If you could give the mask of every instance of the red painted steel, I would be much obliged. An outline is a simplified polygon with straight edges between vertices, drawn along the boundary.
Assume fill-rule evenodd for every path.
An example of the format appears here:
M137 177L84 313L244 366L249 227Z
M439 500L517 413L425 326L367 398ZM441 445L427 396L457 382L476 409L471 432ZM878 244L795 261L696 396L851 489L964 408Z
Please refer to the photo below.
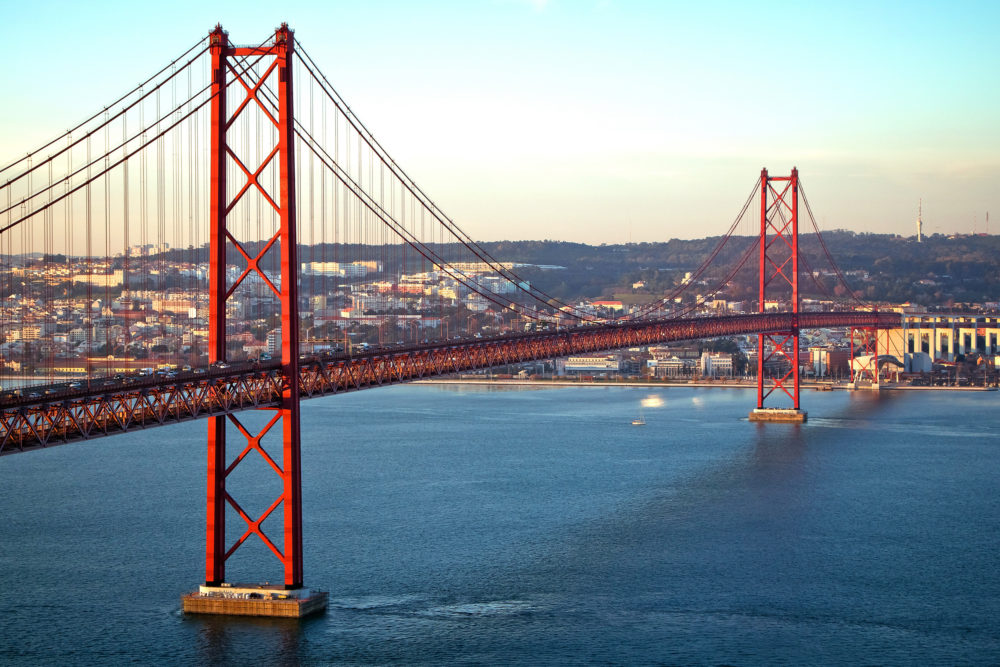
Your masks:
M225 134L227 114L225 79L229 52L228 35L218 24L209 36L210 49L212 57L212 95L210 111L211 119L210 152L210 272L209 281L210 311L213 315L209 323L209 346L208 353L210 362L225 360L226 290L226 195L226 149Z
M779 287L787 284L791 291L790 302L792 315L788 329L774 332L762 332L758 336L757 408L765 408L764 402L775 392L780 392L791 399L794 409L800 409L799 342L799 316L800 304L798 282L798 172L794 167L789 177L771 177L765 168L761 173L760 205L761 209L759 245L759 293L758 312L765 313L771 285L776 281ZM779 359L788 365L787 370L778 377L768 378L765 372L767 361ZM772 183L784 183L783 187L777 189Z
M760 210L761 230L758 244L759 248L759 297L758 312L762 313L766 312L765 293L766 293L765 270L767 252L765 228L765 221L767 217L768 185L768 174L767 169L763 167L760 178ZM764 360L765 338L762 331L758 336L757 373L757 408L763 407L764 395L762 378L764 377Z
M210 49L212 57L212 84L210 146L210 232L209 289L210 311L208 359L210 363L225 360L226 340L226 212L226 151L225 132L227 115L225 82L229 47L227 34L218 24L209 36ZM225 564L225 490L226 430L225 417L209 417L207 433L206 565L206 585L216 585L224 581Z
M277 412L264 432L280 420L283 452L280 468L258 444L263 433L253 437L234 415L209 417L206 552L206 583L212 585L225 581L225 562L251 534L256 534L283 564L286 588L302 586L301 480L299 395L297 381L286 381L299 376L296 236L292 86L293 33L284 23L276 30L273 44L267 47L230 47L227 34L218 25L208 38L213 59L211 142L211 225L209 362L226 361L226 303L240 284L253 272L281 301L282 347L278 404L268 408ZM253 520L227 491L225 479L252 449L265 458L282 480L282 494L263 515ZM256 256L250 256L227 225L227 217L237 204L248 192L255 191L278 213L279 228ZM227 131L242 114L259 112L276 126L278 137L277 144L259 165L247 167L226 140ZM225 504L232 506L249 528L229 550L225 546ZM255 83L245 71L234 69L228 59L243 56L274 59ZM260 524L281 504L284 522L282 550L261 530ZM227 467L226 424L227 419L251 444ZM245 259L246 268L231 286L226 283L226 255L231 246ZM247 179L232 200L227 201L226 164L234 164ZM269 112L257 95L269 78L278 92L278 119ZM273 252L280 253L281 278L279 288L260 267L263 257ZM269 193L257 178L275 160L278 168L279 193ZM246 94L231 116L227 112L226 97L234 83Z
M278 96L279 100L278 141L279 175L281 208L280 213L281 271L282 370L285 377L296 379L282 385L282 404L279 409L283 425L283 450L285 587L298 587L302 585L302 536L300 427L299 370L298 262L296 256L297 243L295 231L294 124L292 76L293 32L283 23L275 35L276 60L278 64Z

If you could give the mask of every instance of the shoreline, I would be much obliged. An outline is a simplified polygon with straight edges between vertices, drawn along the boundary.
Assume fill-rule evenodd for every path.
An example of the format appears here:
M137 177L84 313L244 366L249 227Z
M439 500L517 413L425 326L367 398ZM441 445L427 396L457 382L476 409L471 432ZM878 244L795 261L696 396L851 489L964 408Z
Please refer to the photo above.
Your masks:
M496 386L552 386L575 387L617 387L676 388L690 387L732 389L756 389L756 382L716 382L700 381L679 383L675 382L654 382L638 380L608 381L493 379L449 378L416 379L412 384L458 384ZM997 391L995 387L970 386L966 387L932 386L921 386L881 384L878 391L972 391L976 392ZM869 386L851 388L845 383L800 383L801 391L873 391Z

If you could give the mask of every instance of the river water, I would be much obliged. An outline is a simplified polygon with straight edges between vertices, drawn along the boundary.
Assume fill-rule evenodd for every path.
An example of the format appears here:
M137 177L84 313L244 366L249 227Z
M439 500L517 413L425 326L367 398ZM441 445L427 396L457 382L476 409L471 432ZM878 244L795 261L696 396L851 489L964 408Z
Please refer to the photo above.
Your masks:
M1000 423L997 392L808 392L802 398L811 418L806 425L752 424L745 420L755 392L743 389L582 387L505 389L464 385L406 385L314 400L303 404L305 583L331 591L329 612L304 622L183 616L178 597L198 584L204 569L204 421L0 458L3 509L0 519L0 664L730 664L996 664L1000 659ZM239 501L255 516L275 498L274 475L254 452L229 480ZM276 563L254 536L229 562L230 581L281 580ZM644 427L630 425L647 399ZM245 413L240 417L259 426L265 413ZM276 538L281 526L263 523Z

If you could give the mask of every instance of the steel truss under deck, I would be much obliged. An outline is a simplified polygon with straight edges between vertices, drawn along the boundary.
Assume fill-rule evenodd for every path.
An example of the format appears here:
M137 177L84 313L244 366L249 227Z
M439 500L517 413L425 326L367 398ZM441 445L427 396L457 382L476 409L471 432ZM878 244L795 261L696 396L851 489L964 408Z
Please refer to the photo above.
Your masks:
M299 370L298 393L304 399L534 360L548 359L598 351L676 341L789 330L795 316L800 328L812 329L838 327L891 327L900 325L899 314L866 312L809 312L805 313L773 313L587 326L552 332L542 332L433 345L303 362ZM77 390L35 399L26 399L0 409L0 454L8 454L180 422L228 415L245 410L277 407L288 383L279 361L261 365L251 365L170 380L150 380L140 384Z

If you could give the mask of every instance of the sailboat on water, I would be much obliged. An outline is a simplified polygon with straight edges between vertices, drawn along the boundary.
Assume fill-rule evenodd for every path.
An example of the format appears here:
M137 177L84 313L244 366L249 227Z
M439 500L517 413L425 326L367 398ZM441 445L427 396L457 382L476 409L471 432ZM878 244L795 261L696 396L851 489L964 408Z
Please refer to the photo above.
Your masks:
M647 407L656 408L662 406L664 403L661 397L657 395L651 395L640 400L639 405L640 408L638 417L632 419L631 424L635 426L641 426L646 424L643 411L643 408Z

